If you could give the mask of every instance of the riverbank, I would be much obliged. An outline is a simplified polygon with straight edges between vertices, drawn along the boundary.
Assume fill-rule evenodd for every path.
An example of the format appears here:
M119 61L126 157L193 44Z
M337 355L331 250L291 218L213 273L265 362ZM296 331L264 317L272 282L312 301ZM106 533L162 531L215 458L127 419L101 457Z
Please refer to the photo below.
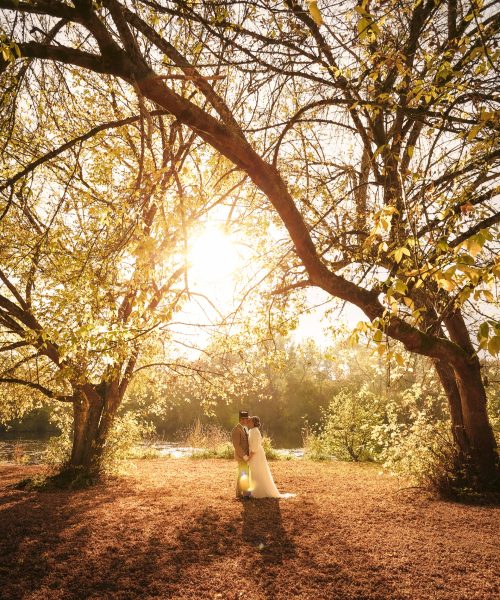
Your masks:
M289 500L233 501L235 468L234 461L214 460L165 459L138 461L131 465L127 477L112 478L90 489L68 492L35 493L11 489L8 485L42 470L39 466L0 465L0 597L4 599L123 599L148 598L184 600L224 599L273 600L296 598L306 600L341 599L491 599L500 595L496 570L500 560L498 548L500 509L483 506L468 506L437 501L419 490L399 490L396 478L379 474L377 467L336 462L277 461L270 464L280 490L298 494Z
M33 465L44 464L47 460L47 450L49 446L49 437L44 438L35 434L31 437L21 437L17 435L0 437L0 464L16 464ZM130 449L130 458L186 458L197 456L208 458L219 458L217 450L208 450L204 448L189 446L181 442L170 442L159 440L145 442ZM291 459L302 459L305 454L304 448L272 448L272 458ZM233 446L229 443L219 448L224 458L233 458Z

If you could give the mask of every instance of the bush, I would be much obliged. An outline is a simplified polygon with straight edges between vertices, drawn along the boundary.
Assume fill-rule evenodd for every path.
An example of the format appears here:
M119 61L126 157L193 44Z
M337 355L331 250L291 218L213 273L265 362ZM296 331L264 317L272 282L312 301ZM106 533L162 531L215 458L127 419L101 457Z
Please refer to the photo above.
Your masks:
M319 430L315 432L310 429L304 431L304 445L307 456L314 460L325 460L334 457L344 460L376 460L393 473L404 478L410 483L430 488L445 497L469 496L471 483L470 474L466 473L452 436L450 422L446 417L446 401L443 395L431 395L419 385L414 385L384 402L380 401L364 388L357 394L345 389L335 396L324 414Z
M72 443L72 418L70 414L66 412L58 415L58 427L61 432L59 436L52 436L49 438L44 457L46 463L55 468L58 468L69 461L71 455Z
M273 447L272 442L272 438L264 434L262 441L262 445L267 459L270 460L279 460L283 458L281 454Z
M226 442L218 445L214 448L208 449L198 449L193 453L192 458L198 458L202 459L211 458L232 459L234 456L234 450L231 442Z
M308 426L302 432L304 452L305 457L315 461L330 460L335 457L328 453L328 449L320 435Z
M150 424L143 422L135 413L129 412L123 415L115 417L113 424L106 441L103 458L103 468L105 472L112 473L118 472L123 461L130 458L142 458L140 447L142 440L154 432L154 427Z
M323 413L322 421L317 434L308 429L305 441L307 454L311 459L322 460L332 458L349 461L366 461L375 459L373 448L372 435L373 428L382 421L381 407L375 396L364 385L358 393L344 388L333 398L328 407Z
M28 454L24 450L23 446L20 442L16 442L13 447L12 456L12 461L16 464L27 464L30 462L30 458Z
M378 457L385 467L395 474L403 477L411 483L425 487L436 492L442 497L459 499L472 498L473 474L468 472L460 456L451 432L451 422L445 417L437 418L436 414L444 415L446 402L443 395L434 400L421 399L421 409L412 408L408 419L400 420L401 405L397 402L391 402L387 407L387 422L374 428L372 434L373 441L379 448ZM409 399L416 391L409 389L405 394Z
M198 418L190 427L185 430L178 433L177 436L185 445L194 448L192 457L201 459L210 458L233 458L234 454L232 444L228 440L230 433L223 428L215 424L203 424Z

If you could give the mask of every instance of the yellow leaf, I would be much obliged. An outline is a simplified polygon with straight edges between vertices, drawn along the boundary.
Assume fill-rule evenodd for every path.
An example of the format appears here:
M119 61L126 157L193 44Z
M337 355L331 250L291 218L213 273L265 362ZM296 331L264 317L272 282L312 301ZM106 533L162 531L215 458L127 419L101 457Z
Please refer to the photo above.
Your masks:
M409 249L403 246L403 247L398 248L391 253L392 256L394 256L396 263L400 263L403 257L404 256L402 255L411 256Z
M453 280L446 279L442 278L444 279L439 279L438 284L439 282L440 287L446 290L447 291L451 291L456 288L456 284Z
M368 19L364 17L362 17L358 22L357 26L359 35L361 40L362 40L367 36L368 30L371 24L371 20Z
M409 297L405 296L403 299L404 302L406 306L413 310L415 305L414 306L414 301Z
M309 11L314 21L318 26L322 25L323 21L321 13L317 5L317 1L312 1L308 3L308 5Z
M475 257L481 252L482 248L481 244L479 244L476 240L472 239L467 244L467 248L470 253L473 257Z
M467 136L467 141L472 141L483 127L482 123L472 127Z
M386 144L383 144L377 148L373 155L373 159L375 159L379 153L380 154L383 151L386 146ZM358 26L359 28L359 23Z
M500 351L500 336L496 335L491 338L488 343L488 351L492 354L496 356Z
M400 354L395 352L394 357L398 365L403 366L405 361L404 362L404 357Z
M406 293L407 289L407 285L402 281L397 279L393 285L393 287L394 289L401 294L402 294Z

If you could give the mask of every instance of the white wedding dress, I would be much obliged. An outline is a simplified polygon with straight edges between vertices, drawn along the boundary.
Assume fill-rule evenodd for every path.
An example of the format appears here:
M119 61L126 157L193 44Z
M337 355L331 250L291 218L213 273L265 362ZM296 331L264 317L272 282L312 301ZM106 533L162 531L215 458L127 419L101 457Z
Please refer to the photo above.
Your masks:
M249 430L248 442L249 440L249 451L255 453L249 461L251 484L250 490L252 498L281 498L288 497L288 494L284 495L279 492L275 484L270 470L268 464L264 449L262 445L262 436L258 427L254 427Z

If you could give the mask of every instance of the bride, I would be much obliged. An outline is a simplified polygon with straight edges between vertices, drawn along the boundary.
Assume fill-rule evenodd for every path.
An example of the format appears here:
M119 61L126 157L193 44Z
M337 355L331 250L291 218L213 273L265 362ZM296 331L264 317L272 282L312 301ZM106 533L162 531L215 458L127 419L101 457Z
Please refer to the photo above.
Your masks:
M248 418L247 426L249 430L249 434L248 438L249 444L249 459L251 483L250 491L252 498L283 498L289 495L280 494L275 484L270 470L267 461L262 443L262 436L259 429L261 423L259 417L254 416Z

